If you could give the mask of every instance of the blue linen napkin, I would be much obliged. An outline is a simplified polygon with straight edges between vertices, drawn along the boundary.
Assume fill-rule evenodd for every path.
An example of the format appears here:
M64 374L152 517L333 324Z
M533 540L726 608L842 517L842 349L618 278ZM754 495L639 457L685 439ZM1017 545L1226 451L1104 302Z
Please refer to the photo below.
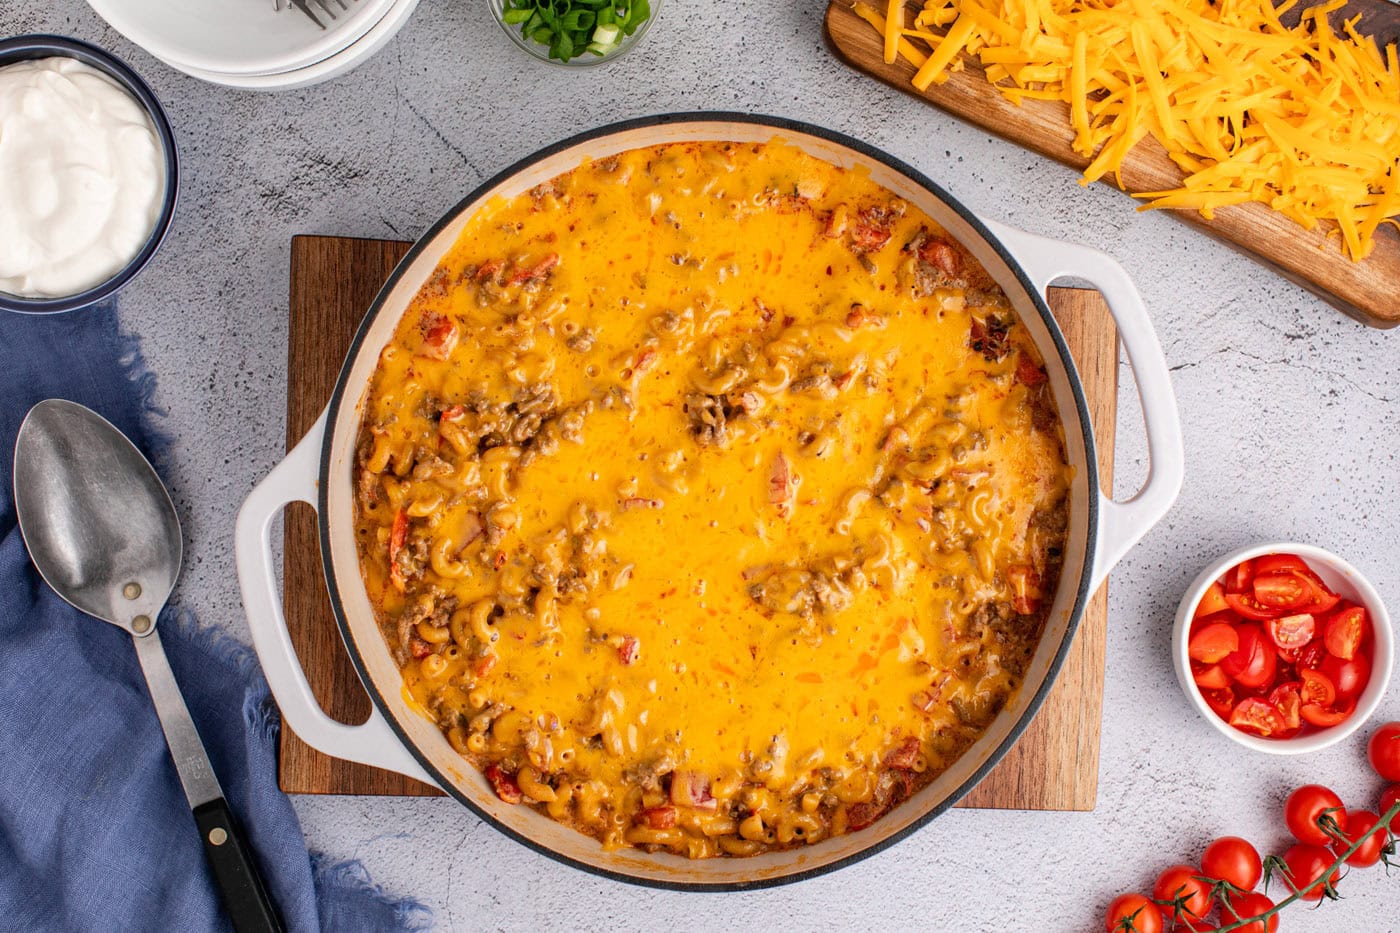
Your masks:
M228 926L128 635L69 607L43 583L29 559L16 524L12 487L12 450L19 425L31 405L46 397L65 397L95 409L128 435L157 465L169 442L149 424L154 377L145 370L136 343L120 334L114 305L61 315L28 317L0 312L0 919L3 928L30 930L226 930ZM276 787L275 742L281 723L256 659L241 645L168 608L157 629L226 795L256 851L268 890L290 931L424 929L432 916L417 902L392 899L371 883L360 864L309 856L291 801Z

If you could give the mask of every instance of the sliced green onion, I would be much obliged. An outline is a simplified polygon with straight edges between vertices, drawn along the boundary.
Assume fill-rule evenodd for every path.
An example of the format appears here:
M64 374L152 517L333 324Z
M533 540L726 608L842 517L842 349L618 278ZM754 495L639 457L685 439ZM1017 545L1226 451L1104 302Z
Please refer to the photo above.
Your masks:
M526 39L548 47L549 57L565 62L586 52L601 57L617 51L624 37L633 35L638 28L652 16L649 0L503 0L502 19L507 25L520 27L520 33Z

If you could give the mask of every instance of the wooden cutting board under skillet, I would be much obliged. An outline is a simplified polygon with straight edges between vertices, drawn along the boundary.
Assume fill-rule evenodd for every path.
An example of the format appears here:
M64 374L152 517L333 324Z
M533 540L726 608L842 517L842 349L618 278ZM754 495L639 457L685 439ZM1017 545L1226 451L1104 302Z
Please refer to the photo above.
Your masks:
M1092 810L1096 800L1107 612L1106 586L1092 597L1055 685L1029 728L993 771L960 804L971 807L1046 810ZM327 403L356 329L378 291L411 244L391 241L298 235L291 245L287 444L289 450L309 429ZM369 714L370 702L343 646L324 583L314 511L299 503L286 512L284 553L285 609L288 630L319 702L329 715L344 723L362 723ZM1096 435L1102 482L1111 489L1117 386L1117 335L1106 307L1096 290L1051 288L1049 304L1061 326L1082 381ZM284 724L281 735L278 783L288 793L416 796L437 795L439 791L401 775L329 757L306 745Z
M1335 238L1327 239L1326 224L1309 231L1263 204L1252 203L1216 209L1214 221L1205 221L1197 211L1173 211L1176 217L1269 267L1349 315L1373 327L1388 328L1400 324L1400 233L1390 225L1381 225L1372 255L1357 264L1341 253ZM883 37L852 9L852 0L831 0L825 16L826 34L835 51L848 65L1008 140L1080 171L1089 161L1073 149L1068 106L1062 102L1030 100L1016 106L993 88L976 59L964 56L965 68L921 93L910 83L916 67L902 58L889 65L883 61ZM1183 175L1161 146L1149 137L1133 148L1123 162L1122 179L1128 190L1147 191L1177 188ZM1361 29L1384 43L1400 37L1400 5L1389 0L1349 0L1346 16L1362 14ZM1124 195L1123 211L1133 210L1137 202ZM864 0L883 11L883 0ZM1076 182L1067 175L1063 183L1067 188ZM911 10L923 4L910 2ZM919 134L916 125L907 132Z

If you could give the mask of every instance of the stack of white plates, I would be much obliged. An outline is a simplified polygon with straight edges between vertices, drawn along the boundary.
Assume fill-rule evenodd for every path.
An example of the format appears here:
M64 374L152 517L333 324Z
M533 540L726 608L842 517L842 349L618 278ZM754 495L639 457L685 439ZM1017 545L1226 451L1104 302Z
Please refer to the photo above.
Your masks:
M167 64L198 79L233 87L262 90L276 90L309 86L348 71L382 47L405 22L419 0L345 0L345 10L334 0L326 0L337 15L334 20L313 0L309 3L324 29L284 0L279 11L271 0L88 0L91 7L121 34Z

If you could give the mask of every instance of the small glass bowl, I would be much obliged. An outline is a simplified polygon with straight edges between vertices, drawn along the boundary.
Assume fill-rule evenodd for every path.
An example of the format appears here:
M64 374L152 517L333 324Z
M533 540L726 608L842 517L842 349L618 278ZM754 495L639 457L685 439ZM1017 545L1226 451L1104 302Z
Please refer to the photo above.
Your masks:
M0 67L26 60L54 57L73 58L104 73L138 101L150 118L162 148L165 186L161 208L156 221L141 249L120 269L106 280L76 294L54 297L26 297L0 291L0 310L28 314L61 313L85 307L112 296L136 276L156 253L169 229L175 212L179 186L178 155L175 137L163 108L147 84L125 63L107 51L83 41L63 36L34 34L0 40Z
M568 68L597 66L615 61L639 44L660 15L663 0L649 0L651 15L629 36L622 37L617 48L613 52L601 57L585 51L565 62L549 57L549 47L523 37L519 25L507 24L504 19L505 0L488 0L488 4L496 20L516 46L540 61L553 65Z

